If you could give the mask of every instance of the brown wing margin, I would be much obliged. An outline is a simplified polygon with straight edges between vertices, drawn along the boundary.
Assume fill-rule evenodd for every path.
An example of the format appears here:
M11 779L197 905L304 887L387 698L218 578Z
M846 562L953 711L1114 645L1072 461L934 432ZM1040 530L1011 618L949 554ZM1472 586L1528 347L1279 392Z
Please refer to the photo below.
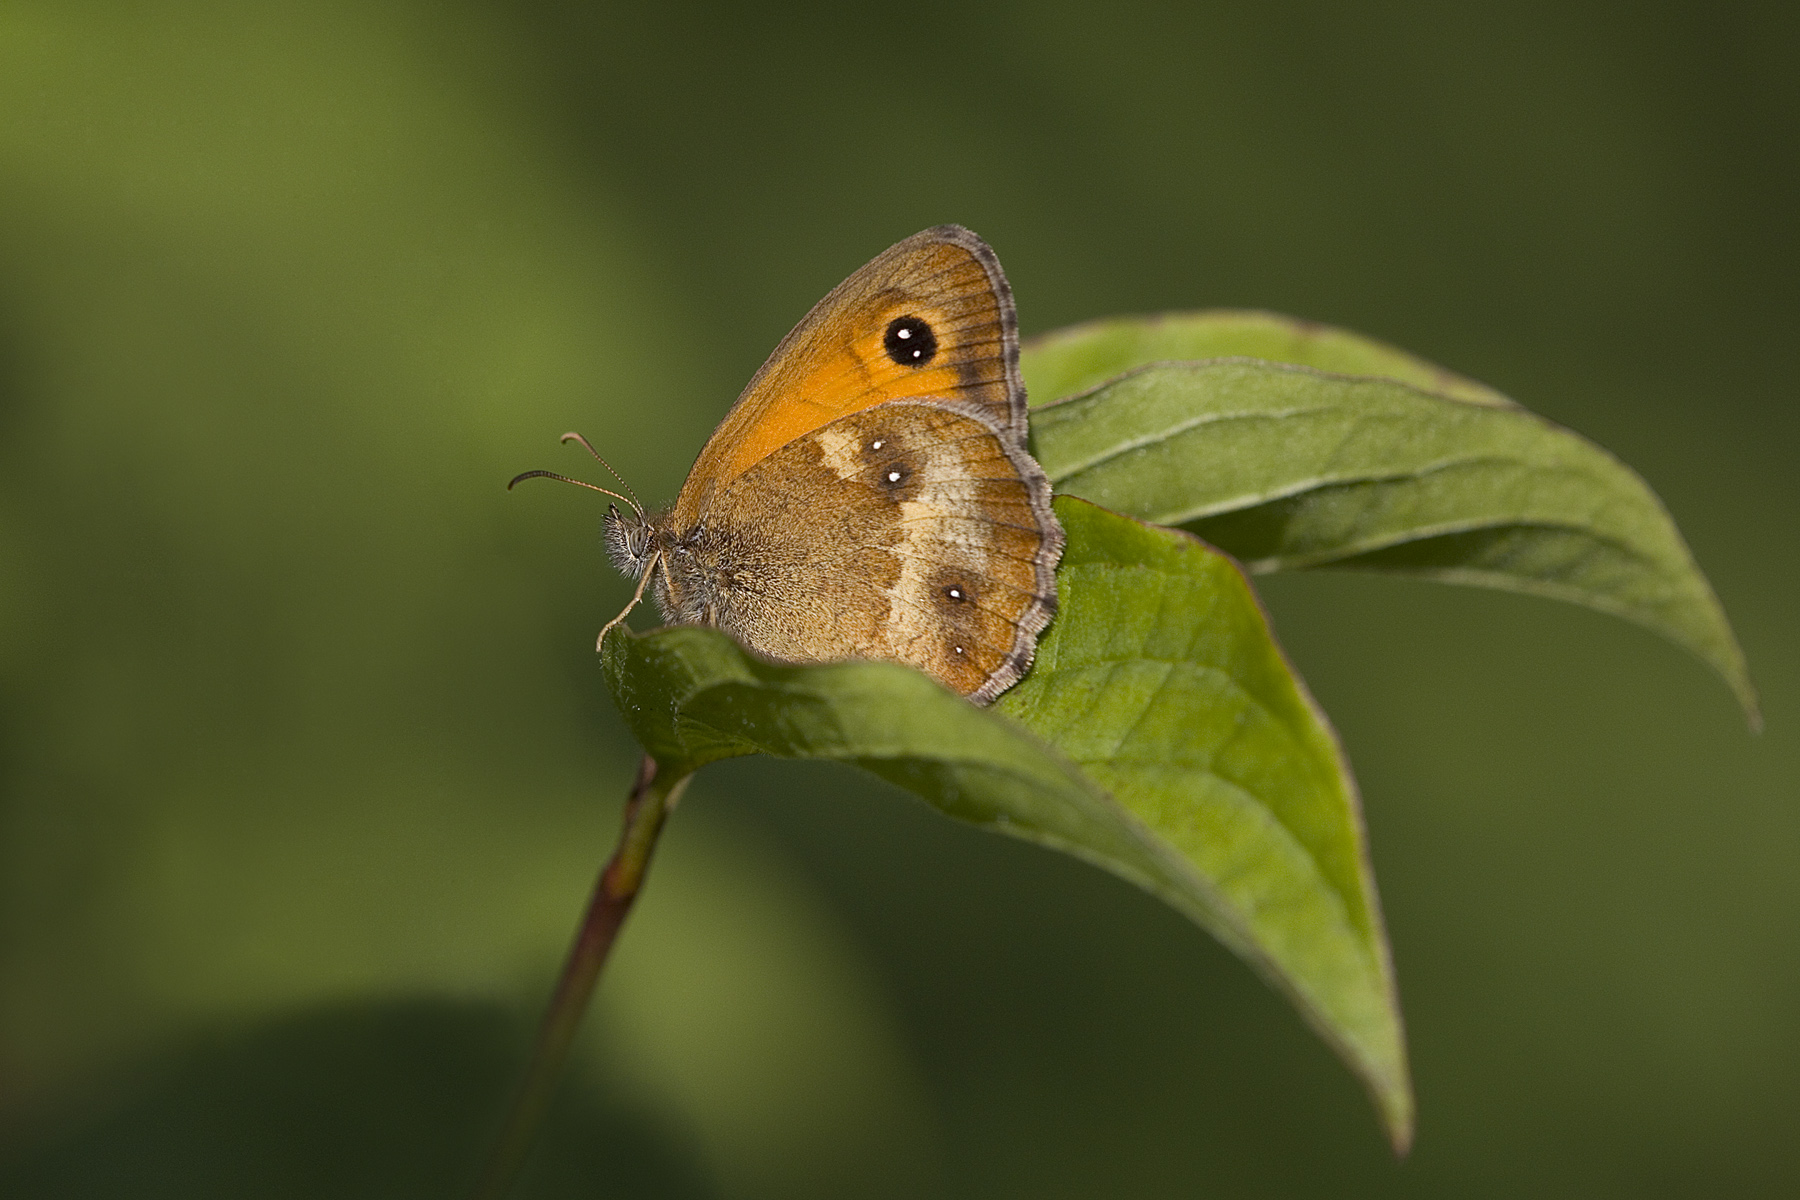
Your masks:
M923 231L887 249L831 291L787 335L756 374L701 452L676 503L676 524L694 522L718 489L782 446L842 416L891 400L936 398L982 411L1010 447L1024 450L1026 443L1026 396L1019 373L1017 324L1011 290L991 248L973 232L953 224ZM883 345L890 322L903 315L920 317L931 326L939 348L930 361L919 366L895 363Z

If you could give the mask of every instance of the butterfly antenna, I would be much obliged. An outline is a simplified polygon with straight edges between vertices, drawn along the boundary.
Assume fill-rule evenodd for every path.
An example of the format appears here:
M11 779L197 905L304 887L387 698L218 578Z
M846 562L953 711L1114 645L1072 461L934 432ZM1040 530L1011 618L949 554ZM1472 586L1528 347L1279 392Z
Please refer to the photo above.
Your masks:
M622 623L640 602L652 576L661 564L662 558L660 552L651 562L640 577L637 587L631 600L626 607L602 628L596 640L596 652L602 651L606 636L615 627Z
M585 437L578 433L572 431L563 435L560 441L566 443L572 440L578 442L589 454L612 474L633 497L632 504L641 516L644 510L635 498L635 492L621 474L614 469L592 446Z
M546 470L532 470L520 474L508 482L507 489L511 490L517 483L528 478L539 477L551 478L599 492L627 504L641 517L642 509L634 500L605 488L587 482Z

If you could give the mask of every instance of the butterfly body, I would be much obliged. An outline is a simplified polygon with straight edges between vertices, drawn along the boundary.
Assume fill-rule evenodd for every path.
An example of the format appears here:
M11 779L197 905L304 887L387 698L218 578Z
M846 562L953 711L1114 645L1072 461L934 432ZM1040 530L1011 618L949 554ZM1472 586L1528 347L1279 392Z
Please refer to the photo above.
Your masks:
M1050 485L1025 445L1024 406L1010 296L990 249L967 230L947 225L896 245L840 285L782 342L704 448L672 510L657 515L609 513L605 540L619 570L647 580L666 621L715 625L769 657L801 662L871 657L909 663L980 703L991 699L1022 675L1055 608L1054 570L1064 539L1050 507Z

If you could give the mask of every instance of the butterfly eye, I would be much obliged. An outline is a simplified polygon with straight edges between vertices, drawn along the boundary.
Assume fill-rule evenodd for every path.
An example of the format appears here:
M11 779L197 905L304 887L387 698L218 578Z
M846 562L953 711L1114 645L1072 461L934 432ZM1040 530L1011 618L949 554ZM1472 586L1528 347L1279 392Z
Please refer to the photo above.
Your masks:
M909 315L894 319L888 326L884 338L884 348L890 359L899 365L922 367L934 358L938 348L938 340L930 325L919 317Z

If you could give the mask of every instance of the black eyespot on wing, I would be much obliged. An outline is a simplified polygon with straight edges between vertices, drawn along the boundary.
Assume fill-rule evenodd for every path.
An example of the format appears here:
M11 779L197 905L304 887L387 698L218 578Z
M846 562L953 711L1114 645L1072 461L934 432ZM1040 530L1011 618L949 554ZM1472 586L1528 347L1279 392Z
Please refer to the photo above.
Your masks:
M896 436L891 429L877 428L865 431L858 452L860 462L867 472L866 479L889 499L900 502L914 499L919 489L917 454L904 438Z
M904 460L909 454L909 446L900 440L890 431L883 429L866 430L858 452L862 462L871 467L899 458Z
M915 489L913 485L915 473L910 464L897 458L875 464L873 475L874 482L878 488L896 500L910 499Z
M984 644L984 614L976 607L977 593L970 581L970 571L947 563L932 575L930 597L952 659L974 662L977 647Z
M938 348L938 339L930 324L917 316L905 315L890 321L885 333L884 349L892 361L902 366L923 367L935 358Z

